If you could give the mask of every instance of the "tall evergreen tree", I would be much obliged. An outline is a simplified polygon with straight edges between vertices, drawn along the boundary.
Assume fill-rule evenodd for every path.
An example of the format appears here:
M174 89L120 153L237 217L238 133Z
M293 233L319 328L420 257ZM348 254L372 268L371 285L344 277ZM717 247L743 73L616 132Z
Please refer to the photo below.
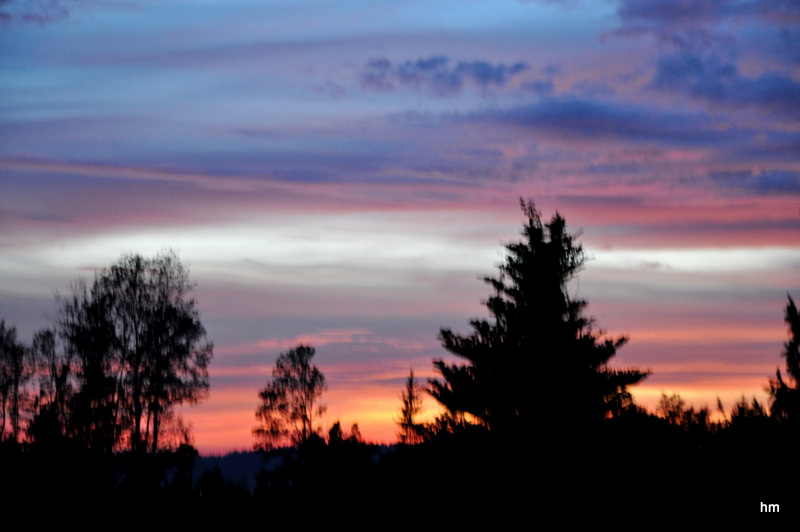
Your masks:
M586 427L619 413L633 404L626 387L642 380L648 373L634 369L622 371L611 369L607 363L626 341L626 337L606 338L592 330L593 320L584 316L586 301L571 298L567 285L583 267L586 257L582 248L566 230L564 218L557 214L546 224L532 203L521 201L521 207L527 221L522 230L523 240L506 245L507 256L497 277L487 277L483 280L494 288L494 293L485 303L492 317L491 321L475 319L470 322L473 332L463 337L445 328L439 332L444 349L464 360L464 364L452 364L440 359L433 362L442 378L430 381L431 393L447 411L439 421L439 430L456 430L460 427L481 427L497 434L516 435L534 425Z
M422 402L419 386L415 381L413 369L412 368L406 381L406 385L401 395L402 403L400 417L397 423L400 428L398 435L401 444L416 444L422 441L422 425L416 422L415 417L421 412Z
M790 339L784 344L784 351L783 355L786 361L786 368L789 383L783 377L779 368L776 372L776 379L770 381L771 407L771 416L781 422L786 423L800 424L800 315L794 301L789 296L785 314L785 320L789 330Z

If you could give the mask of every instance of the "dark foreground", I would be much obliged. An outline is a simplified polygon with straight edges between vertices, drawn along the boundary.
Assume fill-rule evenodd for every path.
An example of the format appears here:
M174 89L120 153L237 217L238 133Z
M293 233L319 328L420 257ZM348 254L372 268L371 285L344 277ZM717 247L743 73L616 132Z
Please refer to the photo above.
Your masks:
M564 519L616 518L628 515L653 516L735 516L771 519L770 513L797 517L800 498L797 437L780 433L759 432L734 438L730 432L709 435L700 447L684 432L659 424L649 430L622 426L566 438L529 438L501 442L484 434L454 435L417 445L379 446L357 441L327 442L320 438L297 448L278 449L267 454L248 453L202 458L189 446L156 455L120 454L101 456L77 452L4 447L0 456L4 501L16 498L44 501L75 497L87 501L138 497L168 500L204 497L251 504L278 514L321 505L346 508L351 511L384 509L399 513L427 509L442 517L453 511L485 516L557 514Z

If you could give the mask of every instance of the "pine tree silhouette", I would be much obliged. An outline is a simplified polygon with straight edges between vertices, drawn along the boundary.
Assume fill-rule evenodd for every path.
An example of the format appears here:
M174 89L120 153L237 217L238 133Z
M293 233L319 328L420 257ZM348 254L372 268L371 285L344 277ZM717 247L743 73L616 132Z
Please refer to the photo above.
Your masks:
M771 409L771 415L781 423L800 426L800 315L793 300L789 296L785 314L785 320L789 329L790 338L784 345L784 356L786 360L786 369L789 378L785 381L780 370L776 370L776 379L770 381Z
M455 364L435 359L434 366L443 378L430 381L430 392L446 410L434 430L449 432L479 428L516 438L535 424L549 429L594 425L609 417L620 414L633 405L627 387L644 379L649 373L633 369L621 371L609 368L608 362L628 338L606 338L592 330L593 320L584 316L585 301L571 298L567 285L583 267L587 256L567 231L564 219L557 213L548 224L543 222L533 203L520 200L522 210L527 220L522 231L523 240L506 245L507 256L497 277L487 277L483 280L494 288L494 293L485 303L493 320L471 320L472 333L464 337L442 328L440 338L445 349L463 359L465 363Z

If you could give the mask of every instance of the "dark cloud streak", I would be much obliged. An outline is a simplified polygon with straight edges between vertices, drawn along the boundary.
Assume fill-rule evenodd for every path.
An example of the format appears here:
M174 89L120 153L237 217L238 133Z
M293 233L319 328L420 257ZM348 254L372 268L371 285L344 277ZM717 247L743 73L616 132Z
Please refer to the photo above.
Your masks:
M646 2L635 0L621 0L617 12L622 25L610 35L636 37L651 35L660 43L676 49L699 51L708 50L717 45L727 48L744 36L744 32L731 32L730 24L758 27L757 37L748 46L762 47L772 39L777 37L774 54L777 59L784 61L787 55L798 58L796 47L792 48L792 42L797 40L797 30L800 23L800 3L795 0L752 0L748 1L726 0L653 0Z
M728 18L756 16L782 25L800 22L800 4L795 0L753 0L749 1L729 0L650 0L646 2L639 0L621 0L618 10L618 15L624 23L650 23L661 27L712 24Z
M753 106L761 108L794 121L800 118L800 83L791 78L776 72L768 72L756 78L743 77L733 63L723 61L716 55L701 56L691 52L663 55L659 60L656 72L649 87L659 90L685 92L697 99L738 108L745 106Z
M800 172L776 170L764 172L757 174L751 171L721 172L710 172L709 176L713 182L726 188L739 189L749 194L768 195L785 195L800 196Z
M666 144L695 146L715 142L731 135L709 129L709 117L701 114L692 115L661 112L650 108L615 103L576 99L549 99L536 104L509 109L471 115L468 119L494 121L569 140L594 140L599 141L613 139L623 140L640 143L654 141Z
M465 86L471 85L484 92L492 88L502 88L520 74L530 68L528 64L520 61L512 65L494 64L484 61L462 61L452 64L449 58L442 56L433 56L396 64L386 58L377 58L367 62L360 74L361 87L368 90L388 92L403 88L426 92L438 97L448 97L458 95ZM546 86L539 89L546 90Z
M0 0L0 21L6 24L35 24L43 26L67 18L70 12L70 4L74 3L67 0Z

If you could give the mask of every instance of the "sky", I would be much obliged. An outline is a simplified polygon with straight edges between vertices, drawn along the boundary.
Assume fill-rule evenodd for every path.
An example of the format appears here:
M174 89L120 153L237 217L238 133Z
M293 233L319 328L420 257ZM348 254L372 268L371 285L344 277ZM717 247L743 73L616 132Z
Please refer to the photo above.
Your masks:
M560 212L590 258L569 293L586 300L597 329L631 338L612 361L613 367L649 369L653 375L632 390L637 401L652 410L662 393L679 393L690 405L714 407L718 396L728 410L742 394L766 401L765 387L782 362L787 294L800 299L800 4L795 0L695 0L436 1L0 0L0 317L25 341L52 322L57 308L54 296L130 252L150 256L172 248L189 267L202 320L214 345L208 400L179 412L193 428L195 444L204 454L252 448L259 389L267 384L277 356L302 342L316 347L315 361L327 378L325 425L358 423L366 440L394 442L403 383L411 367L422 382L434 376L431 360L449 357L436 338L441 327L468 334L468 319L489 317L481 303L492 291L479 278L497 273L505 243L517 240L523 220L518 199L532 199L546 218ZM424 398L425 417L436 413L435 400Z

